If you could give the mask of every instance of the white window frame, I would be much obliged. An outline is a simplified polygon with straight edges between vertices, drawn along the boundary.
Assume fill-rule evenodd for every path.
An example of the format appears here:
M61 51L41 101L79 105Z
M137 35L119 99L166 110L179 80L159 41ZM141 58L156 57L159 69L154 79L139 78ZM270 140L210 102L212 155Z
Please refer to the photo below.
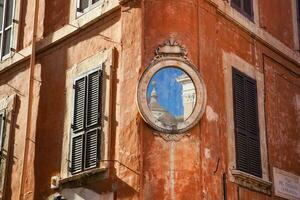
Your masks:
M63 143L63 150L61 166L60 181L61 183L65 183L75 179L79 179L87 173L91 173L93 174L99 172L107 171L109 167L110 149L110 143L111 110L111 102L112 94L111 87L113 76L112 70L113 68L113 62L114 48L112 48L96 54L86 59L80 63L70 68L67 73L66 92L67 103L66 107L65 116L65 121ZM102 112L102 129L100 147L100 162L97 168L93 168L89 170L86 170L74 175L69 171L71 162L70 158L71 152L71 125L73 122L73 105L74 99L73 92L73 84L75 80L90 73L95 70L98 70L101 63L103 67L103 77Z
M264 77L262 73L252 65L248 63L244 60L236 55L232 53L223 52L224 78L226 111L227 115L227 134L228 142L227 140L228 150L228 176L230 181L251 189L270 195L271 191L272 184L269 177L268 158L267 146L266 129L265 121L264 94ZM234 128L234 120L233 97L232 74L232 68L235 68L241 72L245 74L251 78L256 80L257 84L257 97L258 113L259 129L261 156L262 178L237 170L236 163L235 133Z
M3 62L14 55L14 54L18 49L18 42L19 36L18 38L19 33L20 19L21 15L20 14L20 10L21 0L14 0L12 14L12 22L11 29L10 48L10 52L6 55L2 56L2 45L1 43L0 50L0 61ZM5 20L3 16L3 26L4 24L4 20ZM0 41L3 41L3 37L2 40Z
M70 11L69 20L70 18L70 25L80 28L87 25L89 23L101 17L110 12L111 12L120 7L119 0L101 0L93 4L89 9L88 11L86 8L85 12L78 12L77 9L79 5L79 0L71 0Z
M75 0L77 1L76 8L76 17L79 17L84 14L88 12L98 6L102 4L100 3L103 3L104 0L100 0L94 3L92 3L92 0L87 0L89 1L88 3L88 7L82 10L81 11L80 5L80 1L82 0Z

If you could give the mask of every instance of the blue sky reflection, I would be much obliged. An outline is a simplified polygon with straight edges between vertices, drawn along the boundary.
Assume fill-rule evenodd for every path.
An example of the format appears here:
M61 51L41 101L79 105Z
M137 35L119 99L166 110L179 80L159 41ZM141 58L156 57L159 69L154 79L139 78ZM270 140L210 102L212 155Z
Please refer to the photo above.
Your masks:
M184 112L183 104L182 91L182 85L176 81L176 78L180 76L184 73L183 71L175 67L168 67L160 70L153 76L147 89L147 98L149 103L154 84L152 83L155 83L155 87L157 95L157 100L161 107L165 109L176 118L182 116L183 116Z

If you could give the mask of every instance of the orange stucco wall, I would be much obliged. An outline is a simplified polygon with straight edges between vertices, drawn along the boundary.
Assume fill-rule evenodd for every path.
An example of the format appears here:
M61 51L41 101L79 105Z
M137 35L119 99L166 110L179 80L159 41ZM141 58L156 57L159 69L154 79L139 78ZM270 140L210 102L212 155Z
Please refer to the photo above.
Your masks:
M225 104L223 52L233 53L252 65L264 75L266 125L270 182L273 178L272 168L277 167L300 176L299 128L300 84L299 66L256 39L251 35L218 11L216 5L210 3L206 0L147 0L143 1L128 1L113 12L49 48L38 53L36 63L32 128L36 135L33 145L29 152L30 158L25 170L26 184L24 188L25 199L45 199L55 193L60 193L60 189L50 189L50 177L60 174L63 149L63 141L65 121L66 105L71 103L66 98L67 73L70 68L104 49L115 48L113 93L112 104L111 149L110 154L113 164L109 179L104 185L101 181L88 183L80 186L88 188L99 194L108 191L113 192L117 200L138 199L153 200L186 199L197 200L201 199L214 200L223 198L223 174L228 172L228 156L227 143L228 135L226 127L227 118ZM188 50L188 57L201 73L207 88L207 110L198 124L189 131L190 135L175 142L168 142L154 134L154 130L143 121L137 109L135 93L139 77L154 57L156 48L172 36ZM0 73L0 99L8 95L17 94L18 98L15 116L16 121L15 128L11 134L13 139L11 160L7 177L6 199L19 199L25 139L28 91L28 68L29 64L28 60L20 63L9 70ZM293 48L293 35L290 4L283 4L283 0L269 1L265 0L260 3L260 19L264 29L287 46ZM70 1L50 1L41 1L39 14L38 33L39 41L69 22ZM25 0L22 7L19 49L29 46L31 42L34 11L30 8L35 0ZM232 200L262 200L279 199L273 195L269 196L240 187L226 179L228 198ZM285 10L285 14L273 10ZM104 187L106 183L114 185Z

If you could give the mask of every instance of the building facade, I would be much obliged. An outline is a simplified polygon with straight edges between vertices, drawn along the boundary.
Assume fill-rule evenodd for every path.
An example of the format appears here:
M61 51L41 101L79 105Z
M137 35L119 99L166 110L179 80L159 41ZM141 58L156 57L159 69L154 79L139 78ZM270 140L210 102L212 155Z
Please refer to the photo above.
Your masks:
M0 5L0 59L0 136L1 152L0 175L0 195L3 200L28 199L112 200L116 199L199 200L263 200L300 199L300 56L299 51L300 13L298 0L65 0L1 0ZM206 100L205 111L199 122L178 139L168 140L145 122L140 114L136 98L140 77L157 55L157 48L165 44L179 46L186 52L185 56L203 78L206 89ZM190 82L185 82L185 105L189 114L195 101ZM189 115L185 113L179 120L183 120ZM184 82L184 76L177 80ZM157 94L152 94L155 101Z

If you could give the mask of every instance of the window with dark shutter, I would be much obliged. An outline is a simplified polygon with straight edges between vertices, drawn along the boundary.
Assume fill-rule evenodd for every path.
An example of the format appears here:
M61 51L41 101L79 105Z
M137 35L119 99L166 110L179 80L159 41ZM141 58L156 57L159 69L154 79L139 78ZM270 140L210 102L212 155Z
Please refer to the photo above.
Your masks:
M233 68L232 74L233 80L233 96L234 114L235 130L236 152L236 159L237 169L259 177L263 176L262 175L261 163L260 144L259 129L258 114L257 87L256 80L253 79Z
M231 4L233 8L234 8L244 15L248 18L252 20L253 20L253 0L231 0Z
M71 156L71 170L72 174L84 171L98 166L99 157L100 153L100 141L101 125L102 85L102 70L97 70L83 77L76 80L74 86L74 100L73 123L72 127Z

